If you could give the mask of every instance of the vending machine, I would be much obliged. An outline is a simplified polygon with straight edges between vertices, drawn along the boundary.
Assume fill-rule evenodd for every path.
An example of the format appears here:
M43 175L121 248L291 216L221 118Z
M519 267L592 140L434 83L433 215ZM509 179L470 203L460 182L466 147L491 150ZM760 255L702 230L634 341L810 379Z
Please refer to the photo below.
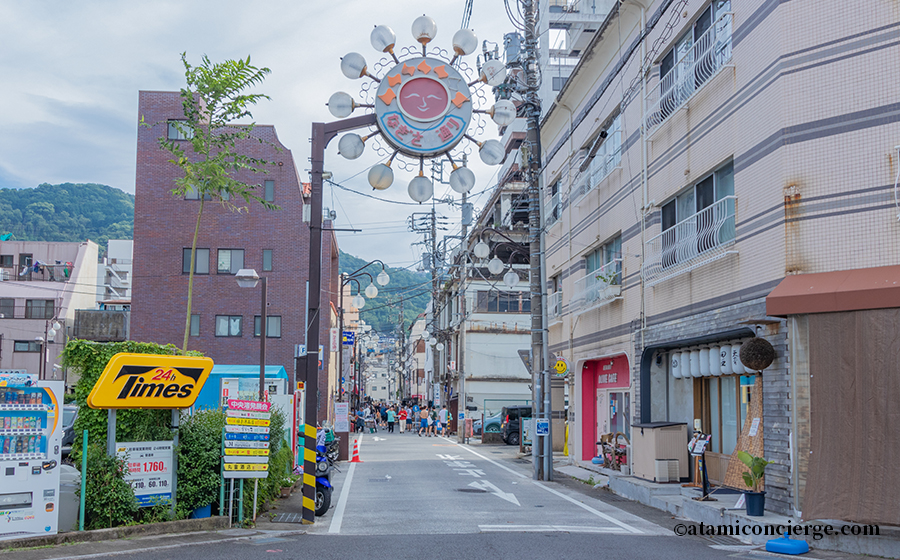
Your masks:
M0 371L0 539L43 534L56 534L58 527L60 480L60 453L62 434L62 412L64 383L60 381L39 381L36 375L15 371Z

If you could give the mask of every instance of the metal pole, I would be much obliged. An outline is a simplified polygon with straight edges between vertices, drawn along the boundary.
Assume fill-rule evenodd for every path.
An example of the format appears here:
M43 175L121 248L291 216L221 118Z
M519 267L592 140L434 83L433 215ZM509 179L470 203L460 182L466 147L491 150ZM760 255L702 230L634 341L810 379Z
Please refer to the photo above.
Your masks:
M220 450L220 489L218 511L219 516L223 513L225 497L224 459L225 453L224 451L225 437L226 434L224 426L222 432L222 436Z
M172 496L171 501L171 511L172 519L175 519L177 496L178 466L178 453L179 437L180 413L180 409L171 409L171 430L173 434L173 458L172 463L173 467L171 492Z
M267 328L267 279L261 276L261 315L260 338L260 362L259 385L259 400L264 402L265 389L264 385L265 381L266 348Z
M458 428L458 442L467 443L467 427L466 423L467 413L467 398L465 382L466 336L467 310L466 291L468 275L468 257L467 224L464 219L461 228L461 234L463 246L460 276L459 301L459 310L460 314L458 344L458 359L459 391L458 400L460 404L458 408L458 423L462 423ZM467 193L462 193L462 206L464 215L467 202Z
M79 531L84 531L85 517L85 501L86 489L87 467L88 441L88 430L83 430L82 451L81 485L80 500Z
M238 524L241 525L243 524L244 510L244 501L243 503L244 495L244 479L242 478L239 482L239 501L238 520Z
M116 409L108 409L107 445L107 453L110 457L115 455L116 427Z
M257 516L257 508L258 486L258 478L255 478L254 481L253 507L253 520L255 524Z
M234 488L234 480L232 477L231 481L229 497L229 528L232 524L233 514Z

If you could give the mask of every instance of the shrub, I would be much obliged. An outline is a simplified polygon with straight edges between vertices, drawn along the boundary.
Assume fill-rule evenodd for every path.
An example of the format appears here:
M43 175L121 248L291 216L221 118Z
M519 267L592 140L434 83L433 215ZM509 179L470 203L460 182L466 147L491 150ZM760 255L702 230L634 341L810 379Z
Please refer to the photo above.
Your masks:
M85 528L90 529L108 528L132 523L138 510L137 503L132 488L125 480L127 466L123 460L107 455L104 447L97 445L89 445L88 452L86 483L85 518ZM80 496L80 488L76 491Z
M218 502L220 483L220 456L222 433L225 422L225 414L219 410L202 410L182 420L179 432L178 465L177 506L179 517L185 516L194 509Z

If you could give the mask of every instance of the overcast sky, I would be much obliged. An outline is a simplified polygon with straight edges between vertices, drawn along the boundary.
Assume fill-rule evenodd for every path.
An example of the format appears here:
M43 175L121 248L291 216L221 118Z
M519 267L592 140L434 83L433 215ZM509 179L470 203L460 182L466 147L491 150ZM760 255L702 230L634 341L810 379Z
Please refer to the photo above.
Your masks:
M438 23L438 34L433 44L449 50L452 36L461 24L465 0L390 0L270 1L141 1L84 0L76 2L0 0L0 174L0 187L34 187L42 183L87 182L106 184L134 193L138 90L177 90L185 84L179 54L184 50L195 65L204 53L214 61L250 56L253 63L273 70L259 91L273 97L253 109L255 122L275 125L281 141L291 150L299 170L308 170L310 122L334 120L324 105L331 93L341 90L356 96L361 82L346 79L339 70L340 57L351 51L361 52L372 66L379 58L368 40L373 25L384 24L394 28L400 46L413 44L409 26L424 10ZM364 259L380 258L400 267L410 265L418 254L408 246L421 238L403 231L410 212L430 210L430 206L413 207L382 202L326 186L324 205L338 212L337 226L362 228L364 233L338 235L342 249ZM367 186L366 171L377 160L369 146L362 158L349 162L337 154L336 140L329 145L325 166L339 182L367 194L409 203L406 186L412 175L395 169L395 184L389 191L375 192ZM470 25L480 39L501 43L503 33L512 29L500 0L475 0ZM478 178L474 193L496 183L495 170L478 164L471 165ZM458 211L441 205L439 209L458 230ZM496 127L489 127L482 139L496 136ZM474 66L475 54L465 58ZM449 190L438 185L437 194Z

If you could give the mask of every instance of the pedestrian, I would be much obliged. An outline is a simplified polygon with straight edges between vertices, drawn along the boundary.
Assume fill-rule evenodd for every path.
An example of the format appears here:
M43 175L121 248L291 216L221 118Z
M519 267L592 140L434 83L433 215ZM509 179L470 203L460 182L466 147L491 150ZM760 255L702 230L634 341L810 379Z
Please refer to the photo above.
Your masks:
M412 432L413 428L413 423L414 419L412 407L407 406L406 409L407 418L406 421L407 426L406 427L409 432Z
M388 433L394 433L394 428L396 413L393 406L386 410L387 425L388 429Z
M440 411L438 416L441 436L445 436L448 429L448 411L446 405L443 405Z
M419 413L420 427L418 433L419 437L421 437L423 432L425 432L427 436L428 424L428 412L426 408L422 407Z
M404 433L406 424L407 423L408 413L406 407L401 406L398 416L399 422L399 431L401 434Z
M436 437L437 435L436 431L436 427L438 419L437 414L434 408L430 406L429 411L429 429L430 435Z
M376 406L375 408L374 406L374 415L375 419L376 429L375 431L377 432L377 427L378 425L382 425L382 418L383 418L380 407Z

